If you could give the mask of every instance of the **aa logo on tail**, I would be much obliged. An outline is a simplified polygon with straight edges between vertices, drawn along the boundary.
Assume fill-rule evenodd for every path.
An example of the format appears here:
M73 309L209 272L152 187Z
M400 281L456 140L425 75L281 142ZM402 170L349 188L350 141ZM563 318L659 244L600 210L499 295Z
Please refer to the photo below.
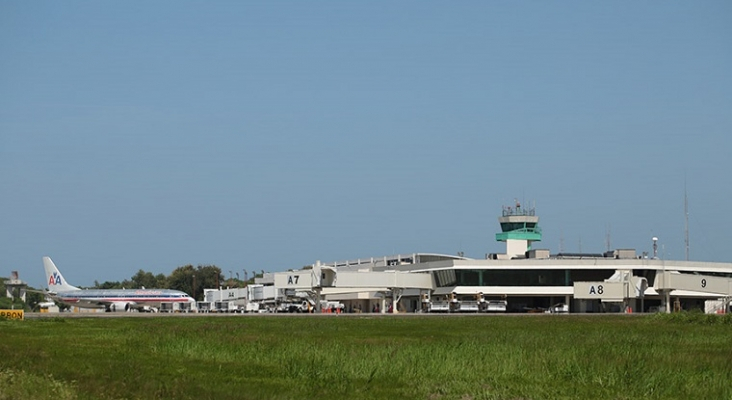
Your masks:
M50 276L48 284L51 285L60 285L62 284L61 275L56 272L54 272L52 276Z

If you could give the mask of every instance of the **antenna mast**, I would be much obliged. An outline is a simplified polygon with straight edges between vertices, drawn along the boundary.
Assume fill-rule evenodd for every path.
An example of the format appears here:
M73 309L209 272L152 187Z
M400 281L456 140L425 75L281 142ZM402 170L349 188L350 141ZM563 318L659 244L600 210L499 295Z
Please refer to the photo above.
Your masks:
M688 200L686 187L686 183L685 181L684 202L685 224L685 249L686 261L689 261L689 225L688 220L689 216L688 207Z
M564 230L560 231L560 236L559 249L559 253L563 253L564 251L564 240L563 231Z

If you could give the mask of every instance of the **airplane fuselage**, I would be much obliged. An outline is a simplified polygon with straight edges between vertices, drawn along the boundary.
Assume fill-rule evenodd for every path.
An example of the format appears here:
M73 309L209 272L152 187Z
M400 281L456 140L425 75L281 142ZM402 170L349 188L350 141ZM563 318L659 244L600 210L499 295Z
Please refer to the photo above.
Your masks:
M50 257L44 256L43 263L49 289L47 294L60 302L84 308L104 308L109 311L130 311L134 309L141 310L145 307L161 308L161 303L190 303L189 309L195 309L195 300L182 291L170 289L84 289L68 284Z
M80 290L62 291L55 294L56 299L64 303L81 307L94 308L108 308L110 304L129 304L137 307L141 306L160 307L160 303L182 303L193 302L193 299L185 293L180 291L168 289L84 289Z

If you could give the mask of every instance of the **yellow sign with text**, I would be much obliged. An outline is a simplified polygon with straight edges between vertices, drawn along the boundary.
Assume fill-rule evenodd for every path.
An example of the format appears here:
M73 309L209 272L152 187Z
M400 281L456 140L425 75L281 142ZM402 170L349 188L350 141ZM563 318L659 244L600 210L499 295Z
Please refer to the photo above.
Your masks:
M24 318L24 311L22 310L0 310L0 318L14 319L23 320Z

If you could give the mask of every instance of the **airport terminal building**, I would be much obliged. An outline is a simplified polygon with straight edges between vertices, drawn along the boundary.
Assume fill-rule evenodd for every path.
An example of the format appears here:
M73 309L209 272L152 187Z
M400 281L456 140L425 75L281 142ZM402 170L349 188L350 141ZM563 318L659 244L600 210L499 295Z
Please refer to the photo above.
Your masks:
M732 263L721 263L661 260L657 256L657 245L654 240L654 254L638 254L634 249L619 249L602 253L552 253L548 250L534 248L534 243L542 239L535 208L523 208L517 204L513 207L504 207L498 221L502 230L496 234L496 240L506 244L506 253L488 254L485 259L474 259L458 256L418 253L325 263L318 262L301 270L265 274L253 285L262 295L250 295L250 301L266 304L267 309L274 310L278 304L296 304L304 299L315 311L322 304L340 304L342 312L581 312L645 312L699 309L710 313L727 312L732 294ZM310 310L310 306L302 306L296 311Z

